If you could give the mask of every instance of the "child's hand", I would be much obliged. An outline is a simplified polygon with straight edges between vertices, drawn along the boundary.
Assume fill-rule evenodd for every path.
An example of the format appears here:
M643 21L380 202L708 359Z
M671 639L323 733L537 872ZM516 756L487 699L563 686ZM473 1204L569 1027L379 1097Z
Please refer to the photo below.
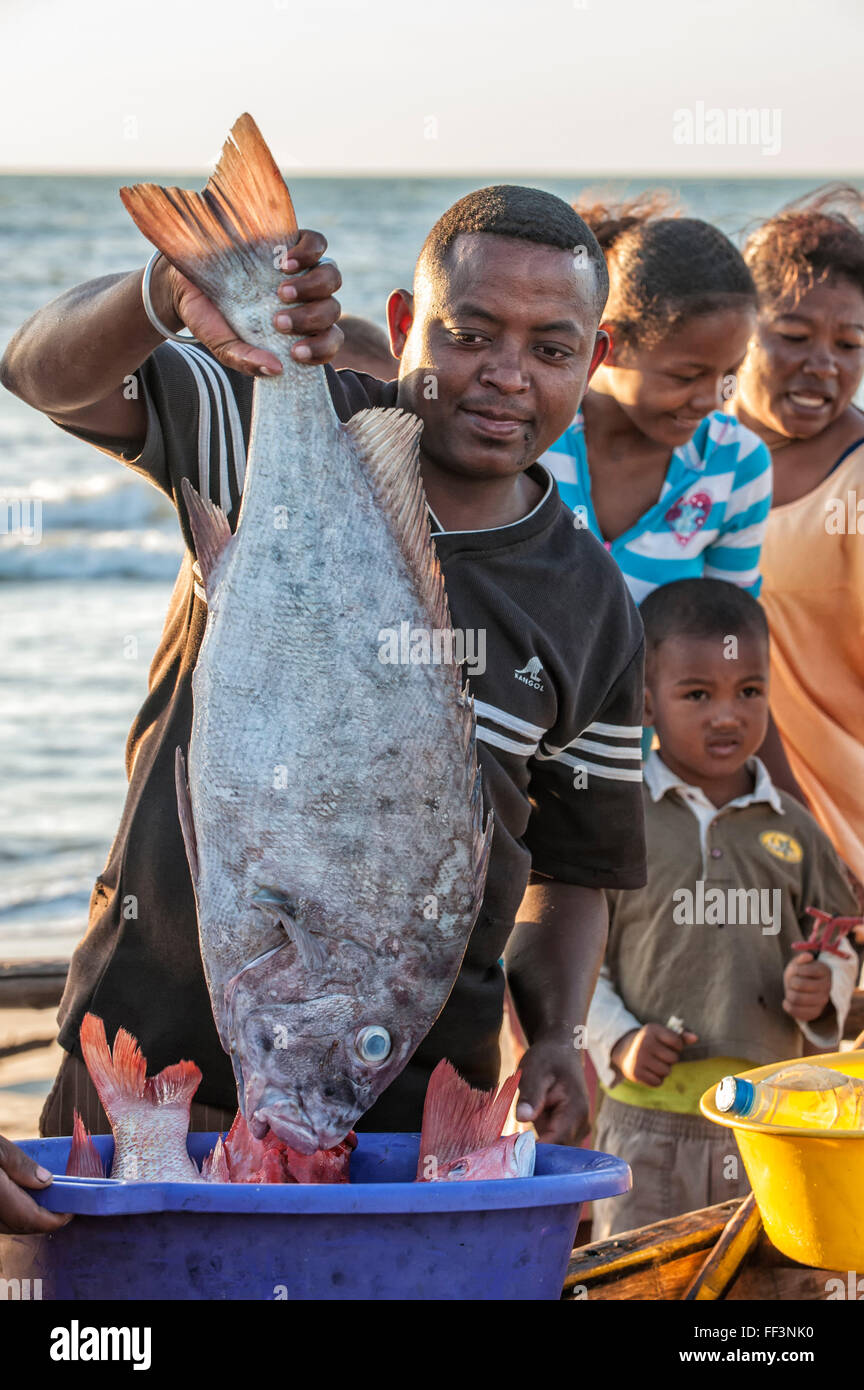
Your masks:
M799 1022L810 1022L820 1017L830 1001L831 971L826 964L816 959L811 952L797 952L784 970L784 994L783 1009Z
M679 1059L683 1047L698 1042L698 1034L687 1031L680 1035L670 1029L656 1023L650 1023L623 1036L612 1050L611 1060L626 1079L650 1086L659 1086Z

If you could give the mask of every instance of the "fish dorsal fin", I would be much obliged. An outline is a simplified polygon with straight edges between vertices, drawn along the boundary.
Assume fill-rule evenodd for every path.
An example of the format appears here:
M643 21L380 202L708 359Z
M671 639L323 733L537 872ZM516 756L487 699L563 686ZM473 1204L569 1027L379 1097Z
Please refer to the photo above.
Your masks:
M520 1075L518 1071L506 1080L498 1091L483 1091L472 1088L446 1060L442 1059L431 1074L424 1105L417 1177L427 1177L424 1168L427 1160L432 1157L439 1166L487 1147L500 1137L518 1087Z
M443 577L432 536L419 462L419 445L423 422L412 413L396 408L376 408L359 411L343 427L355 446L379 507L388 519L413 577L431 629L450 630L452 623ZM462 684L459 665L452 664L456 697L462 713L462 735L473 818L474 864L474 894L473 911L476 918L483 896L493 830L492 811L483 825L482 781L476 758L476 725L473 701Z
M185 476L181 482L181 491L187 510L195 547L196 557L201 570L204 587L208 602L212 597L214 586L214 575L220 562L231 546L233 538L226 514L216 503L201 496Z
M65 1172L67 1176L105 1178L105 1171L100 1156L85 1125L79 1112L75 1108L73 1123L73 1136Z
M150 184L121 188L120 197L139 229L184 274L212 298L218 291L227 271L241 268L254 277L260 274L261 260L266 260L272 272L274 251L295 241L299 230L288 188L257 125L247 112L234 123L217 165L202 193Z
M419 442L423 424L418 416L398 408L374 408L357 412L343 427L355 446L379 507L388 520L414 578L432 626L441 629L450 628L451 620L442 574L433 541L419 465Z

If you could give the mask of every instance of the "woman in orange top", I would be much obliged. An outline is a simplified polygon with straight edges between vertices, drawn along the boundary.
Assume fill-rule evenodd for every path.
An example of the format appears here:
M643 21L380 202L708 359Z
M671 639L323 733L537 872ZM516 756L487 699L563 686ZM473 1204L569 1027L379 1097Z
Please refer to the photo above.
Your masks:
M762 754L778 784L794 792L789 767L815 816L859 880L864 880L864 414L852 403L864 369L864 202L852 188L823 189L771 218L750 237L743 252L760 294L759 324L738 379L737 415L768 444L774 463L774 497L762 551L763 601L769 621L772 641L772 712L789 762L784 774L780 740L770 738Z

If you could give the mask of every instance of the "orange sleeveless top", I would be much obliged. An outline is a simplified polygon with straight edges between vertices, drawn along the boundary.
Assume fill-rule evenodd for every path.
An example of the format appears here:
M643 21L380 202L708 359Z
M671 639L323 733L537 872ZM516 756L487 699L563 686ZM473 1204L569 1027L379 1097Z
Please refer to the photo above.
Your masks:
M810 494L770 510L761 557L762 599L772 635L771 706L795 776L809 800L813 814L858 878L864 881L864 446L861 442Z

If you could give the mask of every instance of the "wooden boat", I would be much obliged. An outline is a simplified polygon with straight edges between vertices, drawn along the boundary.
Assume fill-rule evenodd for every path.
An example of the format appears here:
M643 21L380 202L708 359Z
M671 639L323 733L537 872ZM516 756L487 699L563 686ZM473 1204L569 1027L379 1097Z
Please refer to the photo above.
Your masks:
M780 1253L767 1238L751 1198L729 1201L575 1249L568 1267L562 1297L563 1301L592 1300L704 1301L717 1299L763 1301L825 1300L839 1286L828 1281L839 1278L845 1290L849 1272L803 1267Z
M764 1230L753 1194L682 1215L573 1250L561 1296L566 1302L581 1299L706 1301L713 1300L825 1300L831 1297L857 1297L857 1287L848 1291L849 1272L804 1266L777 1251ZM844 1030L854 1049L864 1047L864 991L856 989Z

